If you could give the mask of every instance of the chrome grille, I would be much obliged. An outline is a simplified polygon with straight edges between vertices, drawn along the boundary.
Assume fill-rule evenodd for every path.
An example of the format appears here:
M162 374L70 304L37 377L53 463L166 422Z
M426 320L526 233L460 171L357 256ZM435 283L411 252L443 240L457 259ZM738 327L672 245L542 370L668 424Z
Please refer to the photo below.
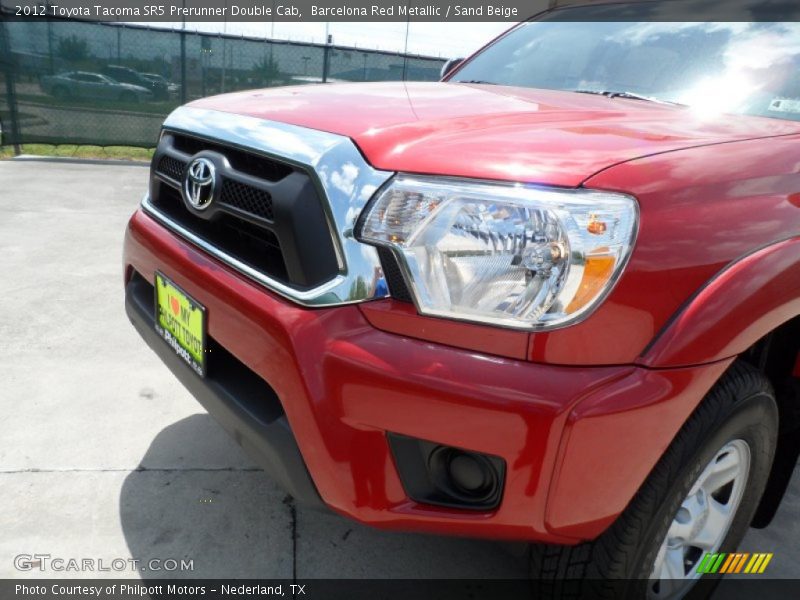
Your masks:
M217 142L166 131L156 150L151 188L151 198L154 204L183 227L251 267L287 284L302 288L318 285L335 277L338 270L335 250L328 231L325 212L316 187L308 173L270 158ZM212 200L200 210L184 201L184 179L189 164L200 156L214 165ZM276 219L275 202L280 202L282 219ZM197 150L196 154L187 154L184 150Z
M342 135L235 113L195 107L180 107L168 116L152 165L150 192L141 202L144 212L198 248L265 287L301 305L321 307L353 303L387 296L385 282L376 248L359 243L352 235L357 219L372 194L390 179L393 173L372 168L352 140ZM212 158L218 174L212 200L198 210L195 196L184 198L183 182L174 178L175 164L160 160L166 155L187 164L197 158ZM223 182L229 180L261 192L242 194L243 188L228 185L223 203Z

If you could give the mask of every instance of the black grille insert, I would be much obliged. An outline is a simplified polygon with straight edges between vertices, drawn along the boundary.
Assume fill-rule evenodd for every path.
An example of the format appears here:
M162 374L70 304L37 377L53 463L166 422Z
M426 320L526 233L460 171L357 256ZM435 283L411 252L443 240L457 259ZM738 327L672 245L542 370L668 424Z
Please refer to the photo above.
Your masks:
M160 160L157 167L158 172L176 181L180 182L183 176L183 173L188 163L180 160L179 160L171 156L165 155Z
M277 182L291 174L293 169L289 166L267 157L210 141L179 134L170 134L171 144L174 149L189 155L193 155L204 150L214 151L225 156L232 167L240 172L272 182Z
M171 219L208 244L206 249L211 252L216 248L263 274L298 289L310 289L332 279L339 271L334 244L323 203L313 179L305 170L256 153L220 143L166 130L160 141L152 162L151 185L151 203ZM219 195L200 211L188 206L181 197L182 178L187 166L195 156L200 156L214 163L216 178L215 193Z
M399 265L391 250L382 246L377 246L377 249L382 268L391 296L397 300L407 302L412 302L412 298L404 279Z
M192 233L252 268L267 273L278 280L289 281L279 242L275 234L267 229L261 228L228 214L221 213L212 221L206 220L191 213L186 209L179 192L167 184L161 183L157 198L154 203L158 209L178 224Z
M230 179L224 179L220 201L228 205L253 215L272 221L274 217L273 214L271 195L267 191Z

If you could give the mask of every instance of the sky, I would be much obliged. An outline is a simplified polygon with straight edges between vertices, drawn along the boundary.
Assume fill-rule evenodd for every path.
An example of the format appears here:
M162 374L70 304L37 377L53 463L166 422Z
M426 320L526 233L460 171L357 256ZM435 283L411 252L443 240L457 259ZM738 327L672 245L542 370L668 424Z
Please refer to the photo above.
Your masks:
M332 23L316 22L300 23L242 22L219 23L215 22L201 23L187 23L187 30L207 32L224 32L234 35L320 43L325 41L326 29L333 37L333 44L363 48L414 53L445 58L465 57L511 27L514 23L487 22L483 23L447 23L445 28L441 22L393 22L383 23L341 22ZM181 23L158 23L157 27L180 28ZM156 26L152 23L142 23L151 27ZM406 41L406 29L408 25L408 37Z

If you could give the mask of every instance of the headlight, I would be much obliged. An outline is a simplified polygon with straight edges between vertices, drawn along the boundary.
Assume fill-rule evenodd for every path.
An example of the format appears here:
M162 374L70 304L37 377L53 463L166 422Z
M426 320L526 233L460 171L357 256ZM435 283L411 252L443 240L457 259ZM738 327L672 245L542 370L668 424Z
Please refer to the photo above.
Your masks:
M541 330L565 325L588 313L613 286L630 254L637 229L638 205L634 199L622 194L585 190L573 190L404 175L398 175L369 203L361 220L359 236L362 241L391 248L398 258L420 313L529 330Z

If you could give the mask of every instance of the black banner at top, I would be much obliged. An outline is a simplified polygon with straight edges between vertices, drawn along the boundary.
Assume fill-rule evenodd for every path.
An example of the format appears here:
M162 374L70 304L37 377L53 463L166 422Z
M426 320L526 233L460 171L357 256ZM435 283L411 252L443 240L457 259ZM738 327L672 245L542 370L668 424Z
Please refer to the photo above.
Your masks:
M664 22L687 21L745 21L800 22L800 3L796 0L72 0L0 0L3 16L10 19L39 20L71 18L84 20L114 22L221 22L225 21L342 22L438 21L443 22L489 21L512 22L523 21L548 10L548 19L576 21L643 21Z

